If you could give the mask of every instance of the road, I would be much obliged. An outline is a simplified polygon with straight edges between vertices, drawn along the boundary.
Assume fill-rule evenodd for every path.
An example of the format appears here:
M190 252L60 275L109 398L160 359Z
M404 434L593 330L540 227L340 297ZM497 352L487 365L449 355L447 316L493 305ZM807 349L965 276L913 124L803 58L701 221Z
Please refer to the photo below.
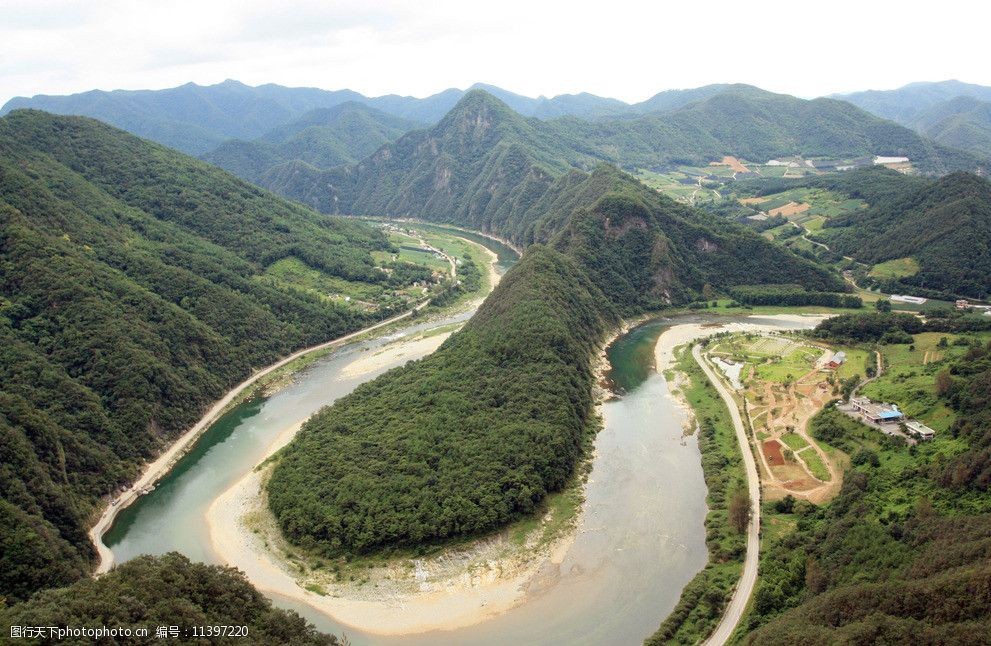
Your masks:
M750 443L748 433L734 399L709 365L702 359L701 346L696 344L693 348L692 353L694 358L718 392L728 408L736 433L741 452L743 457L751 506L751 517L747 532L747 549L741 578L717 628L705 642L705 646L719 646L726 643L740 620L751 596L757 579L759 552L760 506L760 485L759 476Z
M429 299L422 302L413 309L357 331L296 352L257 372L231 390L213 405L207 413L153 462L148 465L133 485L110 504L89 532L89 536L98 554L98 563L95 573L99 575L110 570L113 565L113 552L102 542L103 535L112 525L117 515L136 500L150 487L171 470L174 465L196 442L202 434L220 417L227 407L247 389L272 372L307 354L344 343L366 333L386 326L410 316L428 305Z

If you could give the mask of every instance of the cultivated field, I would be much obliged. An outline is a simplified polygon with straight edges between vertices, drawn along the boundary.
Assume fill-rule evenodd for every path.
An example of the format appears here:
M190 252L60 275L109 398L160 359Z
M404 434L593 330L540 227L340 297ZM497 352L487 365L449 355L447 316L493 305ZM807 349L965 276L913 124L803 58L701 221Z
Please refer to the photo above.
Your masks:
M707 351L708 356L742 364L740 401L750 421L753 441L757 449L765 496L772 500L789 495L820 503L830 499L838 493L845 456L834 449L822 447L808 435L806 427L809 419L838 394L838 376L819 369L833 353L833 349L815 345L803 340L779 335L750 335L738 334L718 339ZM855 361L864 358L851 349Z

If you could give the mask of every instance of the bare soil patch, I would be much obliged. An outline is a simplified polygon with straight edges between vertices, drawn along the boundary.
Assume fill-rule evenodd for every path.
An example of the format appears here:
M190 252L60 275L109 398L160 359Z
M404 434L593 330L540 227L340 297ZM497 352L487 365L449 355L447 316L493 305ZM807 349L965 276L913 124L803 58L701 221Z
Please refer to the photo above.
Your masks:
M762 447L770 466L783 466L785 462L782 451L782 445L776 440L768 440L763 442Z
M807 203L802 203L790 202L782 206L768 211L769 216L775 216L780 215L784 217L788 217L802 213L811 208L811 205Z

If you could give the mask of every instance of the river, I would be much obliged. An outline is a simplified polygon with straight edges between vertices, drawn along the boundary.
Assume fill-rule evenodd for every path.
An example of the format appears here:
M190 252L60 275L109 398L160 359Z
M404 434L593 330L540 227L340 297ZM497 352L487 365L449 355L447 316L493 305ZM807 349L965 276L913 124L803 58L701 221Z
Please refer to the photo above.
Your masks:
M586 500L576 538L558 570L543 574L538 589L528 591L524 603L493 619L453 631L397 637L366 635L339 624L304 604L274 596L275 604L297 610L324 631L346 634L354 645L373 644L636 644L652 633L676 603L685 584L703 567L707 559L704 525L706 492L695 435L684 436L685 413L669 395L665 379L653 369L653 347L660 332L677 321L650 322L623 335L609 347L610 378L621 397L602 404L604 427L596 438L592 472L586 490ZM138 555L179 551L196 560L217 564L204 518L210 503L257 464L278 433L397 364L417 357L408 355L368 373L347 377L341 370L365 352L373 352L400 337L466 320L472 312L413 325L388 336L350 344L314 362L277 394L242 404L213 425L156 489L123 511L104 539L119 564ZM497 243L481 237L478 241L498 252ZM509 263L502 252L502 269Z

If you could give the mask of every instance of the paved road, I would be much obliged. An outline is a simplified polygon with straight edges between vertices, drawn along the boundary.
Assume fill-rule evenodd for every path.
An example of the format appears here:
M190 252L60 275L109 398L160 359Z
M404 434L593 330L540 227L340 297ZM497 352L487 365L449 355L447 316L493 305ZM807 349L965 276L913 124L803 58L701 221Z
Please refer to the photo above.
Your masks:
M753 591L757 579L759 551L760 495L759 477L747 431L735 401L713 370L703 359L700 345L695 345L692 351L693 357L703 370L726 404L733 423L744 462L751 505L751 517L747 532L747 548L742 575L720 622L713 634L705 641L706 646L719 646L726 643L740 620Z

